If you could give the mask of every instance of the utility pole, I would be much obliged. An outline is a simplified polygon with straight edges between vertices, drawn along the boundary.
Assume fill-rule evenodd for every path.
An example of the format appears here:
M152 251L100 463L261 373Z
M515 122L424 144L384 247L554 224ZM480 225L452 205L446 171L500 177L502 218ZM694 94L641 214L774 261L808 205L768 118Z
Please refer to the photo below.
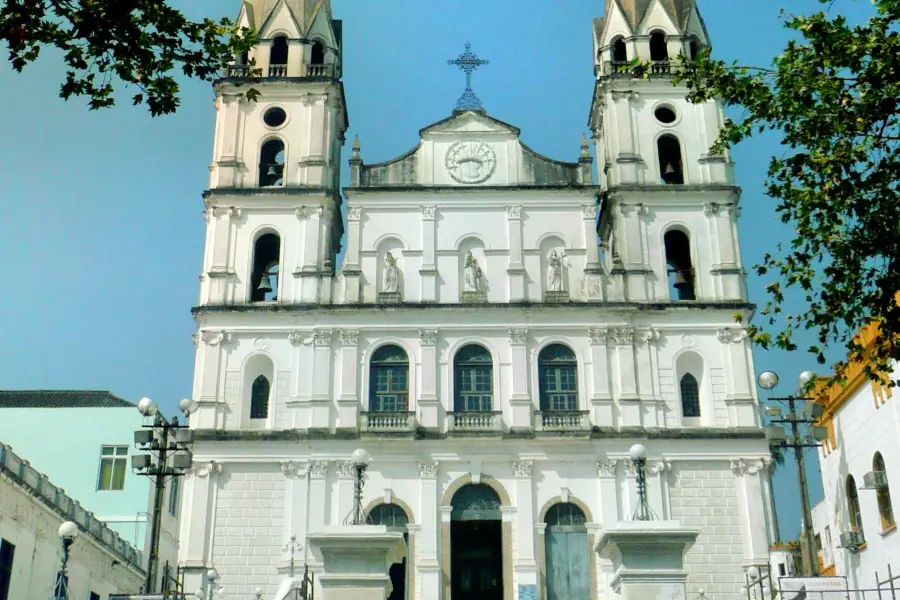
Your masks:
M779 408L770 406L766 408L766 414L771 417L769 426L764 428L771 447L793 450L798 473L798 479L803 520L803 547L807 557L805 576L818 576L818 560L815 545L804 453L807 448L817 448L829 437L826 428L814 425L821 417L823 413L822 405L802 396L793 395L784 397L775 397L768 399L786 406L787 412L783 413ZM774 372L768 371L759 375L758 383L761 388L771 391L778 383L778 376ZM815 378L815 374L810 371L804 371L800 377L800 387L801 393ZM804 410L799 411L798 402L805 402ZM789 435L784 429L788 425Z
M167 420L158 410L156 403L145 397L137 404L140 413L153 421L134 433L134 441L138 449L147 451L147 454L136 454L132 456L132 468L137 474L149 477L154 482L154 495L147 569L144 591L148 594L155 593L159 556L159 545L164 496L166 481L171 478L182 476L192 466L192 457L188 448L193 438L188 426L179 424L177 417ZM179 406L186 418L198 409L197 403L190 400L182 400Z

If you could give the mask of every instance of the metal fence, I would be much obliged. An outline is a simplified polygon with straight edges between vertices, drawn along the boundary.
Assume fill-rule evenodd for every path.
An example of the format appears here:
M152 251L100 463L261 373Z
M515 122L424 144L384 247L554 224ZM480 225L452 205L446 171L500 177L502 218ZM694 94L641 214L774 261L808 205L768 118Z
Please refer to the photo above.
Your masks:
M894 574L891 566L887 565L885 578L881 580L881 575L877 570L875 574L876 588L851 588L845 576L796 577L772 577L771 569L767 569L755 579L746 576L745 588L748 600L897 600L900 593L898 586L899 575Z

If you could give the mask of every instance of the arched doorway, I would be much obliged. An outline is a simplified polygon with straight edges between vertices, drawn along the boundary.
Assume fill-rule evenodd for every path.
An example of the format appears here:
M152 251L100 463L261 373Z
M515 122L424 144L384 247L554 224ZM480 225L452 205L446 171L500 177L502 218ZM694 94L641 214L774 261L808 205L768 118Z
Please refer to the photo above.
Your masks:
M368 512L370 524L386 526L389 531L402 532L408 549L409 541L408 525L409 518L404 509L395 504L379 504ZM404 556L401 563L390 565L389 574L392 585L392 591L386 600L407 600L408 596L407 581L408 556Z
M497 494L490 486L483 484L469 484L458 490L452 500L450 545L451 549L451 598L465 598L469 600L503 600L503 576L501 500Z
M548 510L545 518L546 528L545 544L547 600L588 600L591 596L591 590L589 572L589 558L591 551L588 541L585 513L573 503L557 503Z

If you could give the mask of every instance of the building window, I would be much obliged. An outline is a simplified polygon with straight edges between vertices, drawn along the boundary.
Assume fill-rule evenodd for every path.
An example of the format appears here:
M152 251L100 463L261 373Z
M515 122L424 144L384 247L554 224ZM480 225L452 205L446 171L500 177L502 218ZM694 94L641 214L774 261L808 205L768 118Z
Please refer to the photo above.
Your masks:
M395 345L386 345L378 349L372 356L370 363L370 389L369 412L386 412L393 413L406 412L408 408L409 382L409 363L407 354L403 349Z
M682 416L685 418L699 418L701 414L699 387L698 381L692 374L688 373L681 378L680 385Z
M695 38L691 37L689 44L689 56L692 61L696 61L699 57L701 51L701 47L699 41Z
M492 390L492 359L490 353L482 346L473 344L464 347L458 351L454 359L454 379L455 389L454 410L458 412L489 412L493 411Z
M280 237L274 233L266 233L257 239L254 246L253 269L250 280L251 288L250 292L251 302L277 302L280 283L279 273L280 269Z
M311 53L311 57L310 64L315 65L321 65L325 63L325 50L323 45L319 42L315 42L312 46Z
M620 37L615 40L612 45L612 61L615 63L627 63L628 61L626 45L623 38Z
M271 47L270 56L270 65L287 65L288 61L289 49L287 37L279 36L274 39Z
M177 516L179 496L180 481L178 477L172 477L169 490L168 509L169 514L173 516Z
M120 491L124 489L127 464L128 446L103 446L101 449L100 471L97 489L101 491Z
M883 484L876 488L876 495L879 512L881 519L882 531L890 529L895 526L895 522L893 514L891 497L887 478L884 460L880 452L876 452L873 461L873 471L883 473Z
M539 372L540 405L541 411L577 411L577 363L575 355L570 348L560 344L553 344L544 348L538 358Z
M857 487L853 475L847 477L846 484L846 493L847 503L850 520L850 526L852 531L857 531L863 534L863 525Z
M680 141L673 135L667 134L660 137L657 142L658 150L658 157L660 177L660 183L668 185L681 185L685 183L684 172Z
M267 419L268 413L270 390L270 381L263 375L259 375L253 382L251 389L250 419Z
M259 183L260 187L280 187L284 185L285 156L285 143L279 139L273 139L266 142L262 147L260 156L259 173Z
M656 61L665 61L669 59L666 37L664 33L659 31L656 31L651 34L650 41L650 48L651 60Z
M670 300L689 301L696 299L694 283L694 273L691 256L691 247L688 235L678 230L670 230L664 236L664 244Z
M11 600L9 594L9 590L11 583L12 569L15 551L15 546L6 540L0 540L0 600Z

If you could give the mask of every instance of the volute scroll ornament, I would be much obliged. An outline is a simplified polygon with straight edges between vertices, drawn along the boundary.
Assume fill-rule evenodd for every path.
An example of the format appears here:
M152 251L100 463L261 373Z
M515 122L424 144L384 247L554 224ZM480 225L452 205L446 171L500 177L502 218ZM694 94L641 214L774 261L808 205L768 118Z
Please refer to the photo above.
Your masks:
M422 346L434 346L436 342L439 331L436 329L421 329L417 332Z
M417 467L421 478L430 478L428 479L436 478L439 466L439 462L435 461L422 461L417 463Z
M522 460L520 461L513 461L512 465L513 467L514 473L517 478L528 478L532 477L532 473L534 461L532 460Z
M329 460L314 460L309 463L309 469L311 477L316 478L323 478L327 476L327 473L329 464Z
M526 343L528 332L529 330L525 328L509 328L508 332L510 344L515 345L523 345Z
M596 466L599 477L615 477L617 470L618 460L614 459L596 461Z
M609 336L609 330L605 328L588 328L588 334L589 340L591 345L604 345L607 343Z

